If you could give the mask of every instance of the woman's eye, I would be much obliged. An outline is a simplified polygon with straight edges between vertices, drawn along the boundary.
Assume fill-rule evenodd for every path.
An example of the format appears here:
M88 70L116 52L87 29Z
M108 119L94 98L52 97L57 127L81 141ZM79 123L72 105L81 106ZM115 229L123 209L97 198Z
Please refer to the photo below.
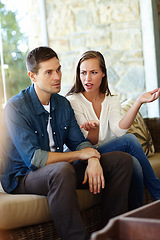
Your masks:
M81 72L81 75L84 75L85 73L86 72Z
M47 75L50 75L51 73L51 71L47 71Z
M94 74L97 74L97 72L95 71L91 72Z

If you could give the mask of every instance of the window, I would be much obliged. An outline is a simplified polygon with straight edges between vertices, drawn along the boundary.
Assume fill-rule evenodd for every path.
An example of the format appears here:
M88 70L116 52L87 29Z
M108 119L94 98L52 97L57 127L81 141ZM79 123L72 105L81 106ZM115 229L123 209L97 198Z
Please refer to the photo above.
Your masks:
M27 33L22 30L21 24L24 19L20 16L18 7L23 6L25 1L13 0L3 0L0 4L1 17L0 22L1 20L1 27L0 32L1 36L0 53L1 51L0 80L0 111L3 107L3 104L11 97L16 94L21 90L26 87L30 85L30 81L27 74L25 63L26 55L28 51L28 44ZM25 13L23 10L23 15L25 18ZM17 9L14 7L17 6Z

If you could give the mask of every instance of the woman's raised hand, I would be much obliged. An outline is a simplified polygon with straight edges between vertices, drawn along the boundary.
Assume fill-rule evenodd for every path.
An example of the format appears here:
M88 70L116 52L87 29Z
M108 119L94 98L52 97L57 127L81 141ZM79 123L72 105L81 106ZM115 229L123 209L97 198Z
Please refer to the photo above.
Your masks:
M158 89L155 89L152 91L147 92L141 95L138 99L138 100L141 104L146 103L152 102L159 98L160 94L160 88L156 88Z
M84 128L84 130L89 131L92 129L95 129L99 127L99 121L95 120L91 120L89 121L88 121L84 123L80 126L80 128Z

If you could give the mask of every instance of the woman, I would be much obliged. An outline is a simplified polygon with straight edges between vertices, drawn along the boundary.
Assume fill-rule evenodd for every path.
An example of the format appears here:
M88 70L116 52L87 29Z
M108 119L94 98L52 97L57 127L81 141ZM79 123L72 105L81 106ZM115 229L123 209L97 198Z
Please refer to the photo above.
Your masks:
M143 171L144 183L154 199L155 200L160 199L160 181L156 176L145 154L141 145L136 137L132 134L126 134L127 131L131 126L142 104L151 102L157 99L160 95L160 89L156 89L150 92L145 93L140 96L122 119L120 111L121 108L119 100L116 96L112 96L108 86L107 76L107 72L103 55L99 52L95 51L88 51L83 54L78 63L76 70L76 81L74 85L67 95L70 102L75 112L76 118L84 134L97 148L100 153L104 153L117 150L127 152L136 158L140 163Z

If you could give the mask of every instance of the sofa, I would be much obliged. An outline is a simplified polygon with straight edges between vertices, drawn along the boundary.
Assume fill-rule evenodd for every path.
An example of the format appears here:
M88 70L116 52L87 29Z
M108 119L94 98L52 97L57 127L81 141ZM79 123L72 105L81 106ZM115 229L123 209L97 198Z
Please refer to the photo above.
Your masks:
M53 239L55 240L60 239L57 233L49 212L47 198L43 196L25 194L19 195L13 195L5 193L1 188L0 197L0 240L10 240L44 239L46 240ZM89 233L91 233L99 228L99 222L101 214L100 207L100 195L94 195L87 190L77 190L78 197L81 210L81 213L84 224L87 229ZM148 158L157 176L160 178L160 140L159 136L160 130L160 118L145 118L144 120L151 134L154 145L154 153ZM144 186L144 205L154 201Z

